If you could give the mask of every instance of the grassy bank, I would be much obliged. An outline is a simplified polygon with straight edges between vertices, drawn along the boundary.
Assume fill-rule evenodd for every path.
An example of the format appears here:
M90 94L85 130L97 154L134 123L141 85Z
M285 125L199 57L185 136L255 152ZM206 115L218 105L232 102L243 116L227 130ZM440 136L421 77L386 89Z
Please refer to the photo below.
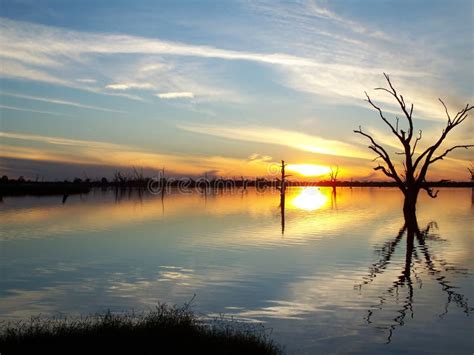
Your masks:
M169 307L162 305L150 312L138 314L134 313L113 314L109 312L81 318L63 318L57 319L38 317L25 322L3 324L0 334L0 351L1 355L16 354L88 354L92 353L115 354L282 354L281 348L272 341L263 327L245 324L233 321L219 321L203 322L185 307Z

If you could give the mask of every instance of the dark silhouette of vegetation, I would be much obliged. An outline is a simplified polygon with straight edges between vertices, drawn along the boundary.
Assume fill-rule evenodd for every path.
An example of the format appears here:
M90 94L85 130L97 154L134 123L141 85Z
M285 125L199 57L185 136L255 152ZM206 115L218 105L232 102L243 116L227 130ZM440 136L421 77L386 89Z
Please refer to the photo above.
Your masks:
M15 180L6 178L9 180L2 180L0 183L0 196L10 196L33 195L64 195L88 193L92 187L90 183L79 181L76 178L74 182L47 182L27 181L24 179L20 179Z
M270 339L268 331L261 325L254 325L221 319L205 322L199 319L188 308L188 304L183 307L159 305L152 311L140 314L132 313L115 314L108 312L87 317L54 319L37 317L25 322L4 325L0 335L0 347L2 354L89 354L93 353L114 354L282 354L282 349Z
M283 193L284 194L280 194L280 203L279 208L280 208L281 226L281 234L284 235L285 229L285 194Z
M287 182L286 178L292 176L285 173L285 168L288 164L285 164L284 160L281 160L281 178L277 180L277 189L279 189L280 193L280 203L279 208L280 206L281 224L281 234L284 235L285 227L285 195L287 186Z
M280 185L276 187L281 191L279 192L283 195L284 195L286 190L287 185L287 181L286 178L289 177L293 176L285 173L285 169L288 164L285 164L284 160L281 160L281 168L280 166L281 174L281 178L276 180L279 184Z
M393 162L391 157L387 151L381 144L377 143L371 135L363 131L361 127L353 132L368 138L371 143L369 147L377 156L374 160L381 159L385 165L379 164L374 170L383 172L388 177L394 180L397 186L405 196L403 210L405 214L414 214L416 209L416 204L419 192L422 188L426 191L430 197L435 198L438 192L434 192L426 182L426 178L429 167L434 163L441 160L445 157L452 151L456 149L473 147L473 145L455 145L445 150L442 154L436 155L436 152L451 131L466 120L468 112L474 107L468 104L452 117L448 111L447 107L443 101L439 99L444 109L447 116L447 123L440 136L435 142L421 153L417 155L416 149L417 145L422 138L422 130L418 130L418 135L414 134L413 113L413 104L407 105L403 96L397 92L392 84L388 75L384 73L384 75L388 84L388 88L377 88L374 90L381 90L389 93L400 107L406 120L408 127L404 129L399 124L399 119L397 116L395 126L385 115L381 108L375 104L366 92L367 100L372 107L378 111L380 117L390 129L392 134L398 139L402 146L403 150L400 154L404 156L403 167L403 172L398 171Z
M339 166L336 166L336 168L330 167L330 172L328 173L330 181L335 187L337 183L337 179L339 172Z
M381 258L371 266L368 274L356 288L360 290L375 280L379 276L389 269L392 258L404 237L406 236L405 262L400 274L383 294L379 296L379 303L372 308L368 310L366 320L368 324L377 323L373 319L377 312L382 312L384 308L392 309L389 305L391 298L397 303L402 300L401 308L397 311L392 324L375 325L379 328L387 330L387 343L391 342L394 331L405 324L407 316L414 318L414 299L417 289L421 290L423 283L420 277L420 268L424 268L434 281L438 283L441 289L446 295L446 301L444 309L440 314L441 319L448 313L450 304L456 304L468 317L473 310L469 305L466 297L457 291L456 287L452 285L448 278L452 273L465 274L466 270L447 266L447 262L439 256L434 257L430 250L429 244L433 242L444 242L433 231L438 228L436 222L430 222L424 229L420 230L415 214L413 219L405 218L405 222L393 240L388 241L380 248L375 251ZM403 291L407 294L402 299Z
M146 193L152 178L143 176L143 173L138 171L132 174L116 171L113 179L109 180L105 177L94 179L87 179L76 178L72 181L51 181L27 180L22 177L15 179L9 179L5 174L0 180L0 196L43 195L68 195L88 193L93 188L99 188L103 189L114 188L121 195L129 193L132 188L142 193ZM159 180L162 185L168 188L161 191L162 197L173 188L185 187L190 188L196 188L200 191L208 193L211 191L218 192L230 191L236 189L246 190L247 188L254 187L258 189L277 189L281 191L281 187L299 186L344 187L395 187L399 185L394 181L363 181L351 180L347 181L333 180L308 181L288 180L291 175L284 174L284 185L281 179L269 179L263 178L247 179L243 177L239 179L233 179L218 177L206 178L168 178L163 176ZM441 180L439 181L426 182L422 185L427 188L438 187L474 187L474 181L457 182L455 181Z
M332 188L332 192L331 203L332 208L335 206L337 210L337 193L336 189L338 181L337 179L339 172L339 166L336 166L336 168L330 167L330 172L328 173L330 180L330 184Z

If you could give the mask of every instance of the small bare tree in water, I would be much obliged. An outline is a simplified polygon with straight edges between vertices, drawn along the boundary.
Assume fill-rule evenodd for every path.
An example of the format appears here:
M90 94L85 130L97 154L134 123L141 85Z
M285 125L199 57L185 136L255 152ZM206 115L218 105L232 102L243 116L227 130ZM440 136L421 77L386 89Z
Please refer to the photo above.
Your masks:
M388 84L388 88L377 88L374 90L382 90L392 95L401 109L408 124L407 132L399 127L399 118L396 119L395 125L388 120L380 107L376 105L366 92L367 100L372 107L378 111L380 117L389 127L393 135L395 135L403 146L403 153L399 153L404 156L403 164L404 172L398 172L387 150L381 145L369 134L363 131L361 127L353 131L369 139L370 143L369 149L375 152L377 156L374 160L381 159L384 163L377 166L373 170L380 170L388 177L394 180L404 195L404 205L403 209L405 216L415 216L417 198L420 190L424 188L430 197L434 198L438 195L426 183L426 177L429 167L434 163L444 158L452 151L456 149L463 148L467 149L473 147L474 145L455 145L445 150L444 152L436 154L437 150L451 131L457 126L464 122L468 116L468 112L474 107L468 104L452 117L449 113L445 104L440 98L439 100L444 108L447 118L447 123L440 136L432 145L427 148L420 154L416 155L415 152L418 142L422 139L422 132L420 129L417 135L414 135L413 115L413 104L407 105L402 95L398 93L392 84L388 75L384 73L384 75Z
M336 168L330 167L330 171L329 171L328 175L330 179L332 186L335 186L339 172L339 166L336 166Z

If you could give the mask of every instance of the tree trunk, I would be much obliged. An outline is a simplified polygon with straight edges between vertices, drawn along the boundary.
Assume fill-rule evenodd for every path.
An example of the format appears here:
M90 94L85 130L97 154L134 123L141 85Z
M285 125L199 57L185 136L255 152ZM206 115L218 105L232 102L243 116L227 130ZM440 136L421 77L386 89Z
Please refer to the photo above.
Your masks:
M420 190L415 188L413 189L406 190L405 197L403 208L404 215L407 222L416 221L416 204L419 191Z

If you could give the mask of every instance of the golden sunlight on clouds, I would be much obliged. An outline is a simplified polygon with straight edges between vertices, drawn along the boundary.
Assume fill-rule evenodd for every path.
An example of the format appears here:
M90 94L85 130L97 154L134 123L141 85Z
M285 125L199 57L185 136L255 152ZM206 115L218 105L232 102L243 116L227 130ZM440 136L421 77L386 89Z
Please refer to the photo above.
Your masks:
M368 159L374 158L366 149L355 145L336 140L327 139L317 136L304 133L276 128L259 126L239 127L234 127L207 125L185 124L181 124L176 127L184 130L197 133L236 140L286 146L295 149L303 151L334 156Z
M295 172L301 175L306 176L320 176L328 174L330 172L330 168L326 166L324 166L313 164L288 164L286 168L287 170L288 171Z
M242 176L242 167L245 166L246 176L260 176L267 175L270 156L257 159L260 155L254 153L253 159L243 158L241 159L215 155L211 156L168 154L155 153L141 150L135 147L111 143L35 135L19 133L0 132L0 138L4 139L0 153L1 158L24 159L62 163L96 165L129 168L134 167L160 169L164 166L170 173L199 175L210 170L222 176ZM9 140L15 144L6 144L5 140ZM35 143L34 148L29 145Z
M97 141L93 141L10 132L0 132L1 143L0 158L18 159L84 165L93 165L108 166L112 169L129 169L133 167L153 169L160 169L164 166L169 174L201 175L207 172L212 172L217 175L229 177L241 177L244 170L246 177L261 176L267 176L269 172L269 167L274 165L273 158L267 155L255 153L247 157L238 158L215 155L214 156L160 153L142 150L137 147ZM369 159L352 159L346 156L338 157L338 165L343 167L344 175L341 180L354 178L386 180L382 174L376 174L372 169L374 165ZM295 180L309 178L324 177L329 171L328 165L332 164L334 159L332 155L320 156L317 161L323 165L302 163L287 165L287 171L296 173L291 179ZM460 180L465 180L467 176L466 161L451 158L447 158L443 164L434 165L429 179L444 179L454 175ZM293 137L290 134L286 143L281 144L290 146L296 143L297 136ZM270 140L270 136L263 135L263 141ZM297 135L310 136L296 132Z

